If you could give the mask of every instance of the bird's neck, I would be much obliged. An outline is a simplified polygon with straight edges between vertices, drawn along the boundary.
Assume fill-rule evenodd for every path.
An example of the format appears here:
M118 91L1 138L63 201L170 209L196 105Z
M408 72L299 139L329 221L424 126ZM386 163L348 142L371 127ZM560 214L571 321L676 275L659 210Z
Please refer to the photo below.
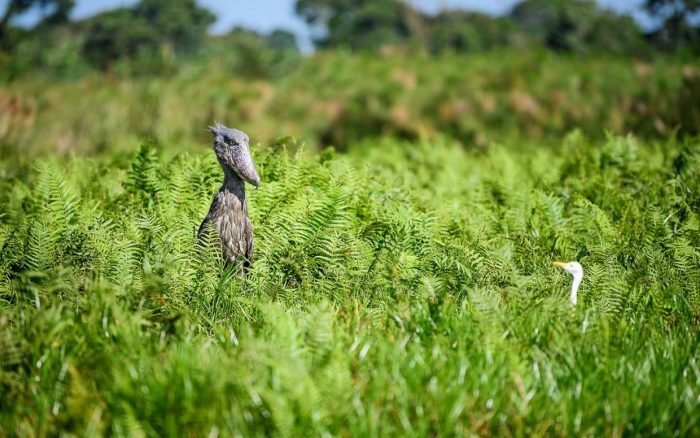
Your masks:
M578 289L582 281L583 276L581 275L574 275L573 279L571 292L570 297L571 304L573 305L577 304L577 295Z
M246 210L246 205L245 182L240 177L230 170L224 169L225 176L220 192L221 193L227 196L235 196L238 200L243 210Z

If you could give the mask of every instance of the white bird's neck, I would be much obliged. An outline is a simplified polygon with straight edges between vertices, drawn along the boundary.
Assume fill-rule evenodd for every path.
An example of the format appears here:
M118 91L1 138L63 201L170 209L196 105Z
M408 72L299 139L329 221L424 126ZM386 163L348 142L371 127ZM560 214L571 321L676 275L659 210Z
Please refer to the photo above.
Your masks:
M577 295L578 289L582 280L583 276L582 274L574 274L573 277L572 290L571 288L570 300L572 305L576 305L577 303Z

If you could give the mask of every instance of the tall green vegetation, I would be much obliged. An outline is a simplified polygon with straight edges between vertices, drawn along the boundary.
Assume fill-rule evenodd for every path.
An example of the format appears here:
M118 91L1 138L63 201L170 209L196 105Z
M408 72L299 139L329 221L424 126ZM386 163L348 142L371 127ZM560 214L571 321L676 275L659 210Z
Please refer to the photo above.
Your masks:
M0 192L0 433L8 435L186 435L237 434L438 435L453 434L546 435L699 434L700 260L700 144L696 138L683 142L643 143L629 136L593 141L574 131L551 149L520 143L490 145L485 151L469 151L447 141L413 144L387 139L363 143L347 155L306 153L290 140L252 148L264 185L248 193L257 246L254 268L244 280L228 275L214 246L197 246L194 233L222 176L210 150L163 159L151 145L116 161L75 157L63 162L42 156L25 177L3 160ZM556 260L580 260L586 271L578 307L570 308L567 298L570 278L550 265Z
M346 150L367 139L388 136L414 140L448 136L468 147L484 148L489 142L524 137L547 141L577 128L592 137L601 138L606 131L624 135L630 133L647 138L696 135L700 124L700 65L660 56L651 63L596 57L580 59L538 50L525 53L511 50L465 57L455 54L403 56L387 54L380 58L365 54L321 53L298 61L293 52L287 57L261 49L270 41L261 41L259 35L238 31L223 37L213 56L193 63L167 77L108 78L97 75L47 88L44 81L36 77L0 86L0 153L23 158L21 151L66 153L77 150L87 154L130 149L144 137L179 148L192 148L209 140L203 128L215 120L230 121L264 142L286 134L303 137L311 144ZM225 57L230 46L239 47L236 57ZM65 102L71 102L71 111L66 111Z

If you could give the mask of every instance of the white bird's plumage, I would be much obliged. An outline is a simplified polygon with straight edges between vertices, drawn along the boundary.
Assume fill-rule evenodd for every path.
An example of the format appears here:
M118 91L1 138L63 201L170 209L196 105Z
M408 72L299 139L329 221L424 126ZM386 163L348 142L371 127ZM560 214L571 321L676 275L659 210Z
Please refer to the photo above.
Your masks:
M582 281L583 277L583 269L580 263L574 261L566 263L562 262L554 262L554 265L561 268L572 275L573 279L571 291L570 296L570 301L572 305L577 305L577 295L578 289Z

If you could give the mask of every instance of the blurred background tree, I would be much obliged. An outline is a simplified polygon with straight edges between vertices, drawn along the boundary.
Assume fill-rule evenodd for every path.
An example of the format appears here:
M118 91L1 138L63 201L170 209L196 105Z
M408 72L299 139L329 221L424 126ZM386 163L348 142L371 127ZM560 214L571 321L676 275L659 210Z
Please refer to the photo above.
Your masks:
M439 53L444 51L463 52L483 51L499 47L504 47L516 43L516 36L517 28L513 22L506 17L492 17L486 14L457 10L447 10L439 13L433 17L427 17L429 28L429 47L432 53Z
M9 0L0 21L0 77L11 78L19 76L28 71L40 68L57 77L64 74L78 76L85 70L80 67L85 64L80 54L80 43L75 37L74 23L70 22L70 14L75 4L75 0ZM41 9L43 17L31 30L12 25L13 20L26 14L33 9Z
M295 8L297 13L315 32L314 42L318 48L331 48L344 47L352 49L375 49L388 45L411 43L421 45L425 33L423 16L407 3L397 0L297 0Z
M128 59L134 60L136 70L149 71L161 69L166 62L175 54L189 53L201 46L207 36L207 30L216 18L209 10L197 6L194 0L143 0L133 7L114 10L97 15L91 19L86 32L83 50L86 59L93 65L103 70L108 69L117 61Z
M433 16L421 12L412 7L409 3L397 0L362 1L336 0L297 0L296 13L314 29L314 41L317 47L323 49L342 47L353 49L375 49L389 45L403 45L415 48L428 48L431 53L439 53L446 50L457 52L472 52L507 46L536 45L559 51L582 53L601 51L618 53L637 54L646 49L643 32L631 17L617 14L602 8L594 0L526 0L516 5L509 16L499 17L460 10L444 10Z
M136 18L142 20L153 28L153 32L157 34L162 44L172 46L172 49L178 52L185 52L190 51L200 46L206 37L208 28L214 23L216 17L208 9L198 6L194 0L142 0L135 6L134 13Z
M525 0L514 7L511 16L517 25L527 36L531 43L544 46L553 50L580 53L599 51L608 51L620 53L638 53L643 43L643 36L641 30L631 17L618 15L610 11L600 8L598 4L592 0Z
M41 0L40 3L43 8L48 6L52 7L52 11L44 17L38 26L40 27L45 26L58 25L67 23L70 19L70 14L75 5L75 0Z
M691 17L696 16L700 10L700 0L646 0L644 4L645 9L661 23L660 28L652 34L652 38L661 49L668 50L677 50L681 48L686 48L700 54L700 26L691 24Z
M127 58L135 58L141 54L144 58L156 53L159 43L159 39L154 29L150 27L145 20L137 19L133 10L124 8L103 13L90 20L83 47L83 54L88 62L99 69L106 70L110 69L114 62Z
M261 78L269 78L289 72L301 58L296 37L293 33L282 29L276 29L267 35L241 27L235 27L228 33L220 37L209 39L207 57L224 63L226 70L241 76Z
M51 10L36 27L35 30L39 31L53 25L63 24L69 21L69 15L75 4L75 0L9 0L4 12L0 21L0 50L7 51L13 50L20 38L24 33L9 25L12 19L23 14L32 8L36 7Z

